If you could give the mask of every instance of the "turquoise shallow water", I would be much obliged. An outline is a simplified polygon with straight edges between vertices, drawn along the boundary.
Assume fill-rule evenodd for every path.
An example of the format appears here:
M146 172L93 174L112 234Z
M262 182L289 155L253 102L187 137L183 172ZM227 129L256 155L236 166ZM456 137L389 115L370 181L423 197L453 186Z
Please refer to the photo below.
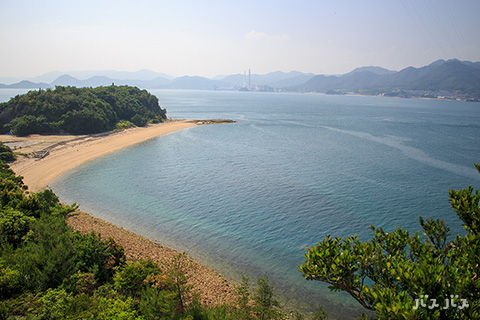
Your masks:
M323 302L333 317L343 318L359 309L354 301L345 295L330 293L324 284L305 281L297 269L303 261L304 247L313 245L327 235L347 236L356 233L364 240L371 237L370 224L392 230L399 226L411 230L419 230L418 216L445 219L454 232L461 232L461 224L449 206L448 191L473 185L478 188L480 179L472 163L480 161L480 105L472 103L367 97L269 93L153 90L171 118L227 118L237 120L235 124L200 126L168 134L92 161L69 172L50 185L65 203L77 202L81 209L176 249L185 251L233 280L245 275L253 279L267 275L285 300L307 308Z

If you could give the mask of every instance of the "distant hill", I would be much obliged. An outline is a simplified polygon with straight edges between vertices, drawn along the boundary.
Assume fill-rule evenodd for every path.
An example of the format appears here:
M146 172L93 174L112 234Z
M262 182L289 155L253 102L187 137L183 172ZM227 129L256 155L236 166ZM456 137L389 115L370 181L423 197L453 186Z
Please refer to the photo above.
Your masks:
M170 83L165 86L166 88L175 89L184 89L205 90L214 90L225 86L224 82L220 80L212 80L204 77L194 76L186 76L180 77L175 79Z
M63 86L69 86L84 87L83 81L80 80L67 74L64 74L55 79L51 84L53 86L58 86L56 85Z
M375 66L364 66L366 67L361 67L357 68L350 72L346 74L341 75L343 76L347 76L351 75L355 73L364 72L370 72L379 75L383 75L396 73L396 71L389 70L381 67Z
M386 72L377 68L360 68L341 76L315 76L310 80L300 85L289 87L290 91L331 93L342 94L350 92L356 93L405 97L436 97L440 96L458 99L480 100L480 63L476 62L461 61L455 60L439 60L427 66L419 68L409 67L397 72Z
M61 75L67 74L73 77L81 80L85 80L93 77L100 76L106 77L111 79L124 80L134 80L149 81L155 78L160 77L171 80L175 78L175 77L162 73L155 72L151 70L144 69L139 71L131 72L125 71L103 70L95 70L60 72L57 71L44 74L31 79L30 80L34 82L44 82L51 83Z
M14 88L29 89L33 89L46 88L50 87L50 84L44 83L36 83L26 80L24 80L17 83L12 84L10 85L0 84L0 88Z

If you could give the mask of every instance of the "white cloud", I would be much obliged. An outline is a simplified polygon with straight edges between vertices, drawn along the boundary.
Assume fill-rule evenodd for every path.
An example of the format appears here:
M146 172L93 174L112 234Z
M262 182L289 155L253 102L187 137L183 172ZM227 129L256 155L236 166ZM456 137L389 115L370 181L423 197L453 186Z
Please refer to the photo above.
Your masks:
M269 35L265 33L261 32L258 32L254 30L252 30L252 31L245 34L245 39L250 40L265 40L269 39L278 40L288 40L289 38L290 37L286 34L278 35Z

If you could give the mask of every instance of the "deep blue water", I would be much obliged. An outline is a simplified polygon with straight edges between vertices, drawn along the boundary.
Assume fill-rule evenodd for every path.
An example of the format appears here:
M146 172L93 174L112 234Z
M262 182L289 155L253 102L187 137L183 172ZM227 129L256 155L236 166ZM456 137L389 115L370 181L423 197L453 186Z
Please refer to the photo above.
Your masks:
M195 119L226 118L237 120L235 124L205 125L174 132L100 158L74 169L51 184L52 189L67 203L77 202L83 210L179 250L185 251L236 282L244 274L254 281L257 277L268 275L277 290L286 300L315 306L320 301L329 309L331 316L342 317L358 304L345 295L330 293L322 283L305 281L297 269L303 261L304 247L313 245L327 235L346 236L356 233L364 241L371 237L370 224L392 230L400 226L405 229L419 231L418 216L445 219L454 232L461 232L461 223L449 206L448 190L480 185L480 177L472 164L480 161L480 104L459 102L350 96L333 96L300 94L153 90L170 117Z

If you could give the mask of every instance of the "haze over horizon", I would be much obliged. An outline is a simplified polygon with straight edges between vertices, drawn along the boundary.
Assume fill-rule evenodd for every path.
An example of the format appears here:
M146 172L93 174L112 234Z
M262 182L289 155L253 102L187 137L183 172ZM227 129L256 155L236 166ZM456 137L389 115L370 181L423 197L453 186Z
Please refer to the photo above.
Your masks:
M218 75L237 74L249 69L258 74L280 71L288 72L294 70L307 73L324 74L343 74L362 66L378 66L397 71L410 66L421 67L439 59L452 59L480 61L480 21L477 16L480 11L480 2L475 0L455 1L410 0L392 1L368 0L361 2L338 1L334 2L318 1L291 2L287 1L268 1L256 2L249 0L241 2L209 1L97 1L68 2L56 0L36 1L0 1L0 77L30 78L53 71L100 70L136 71L146 69L175 76L192 75L211 77Z

